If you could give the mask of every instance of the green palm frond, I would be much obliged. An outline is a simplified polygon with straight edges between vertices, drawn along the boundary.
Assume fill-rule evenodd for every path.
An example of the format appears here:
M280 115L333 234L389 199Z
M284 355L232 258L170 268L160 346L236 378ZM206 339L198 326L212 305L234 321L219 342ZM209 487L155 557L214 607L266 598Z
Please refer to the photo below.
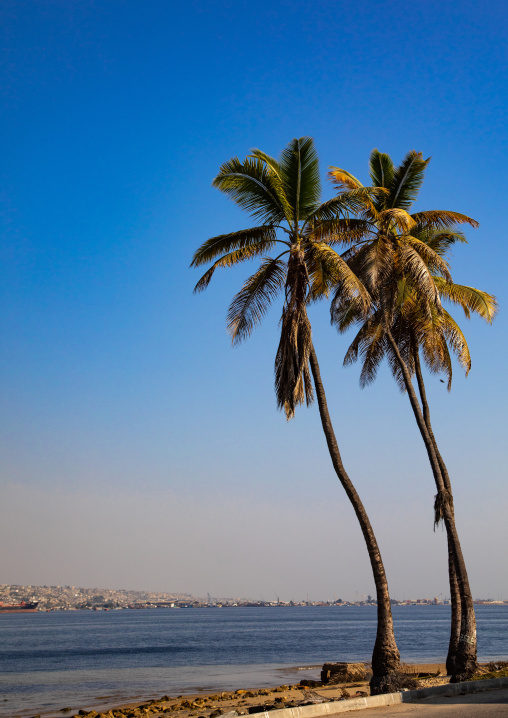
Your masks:
M434 280L441 296L446 299L461 307L469 320L470 312L474 312L491 324L498 310L498 304L495 296L476 288L443 281L440 277L435 277Z
M418 194L418 192L423 182L425 170L431 158L424 160L422 154L412 150L406 156L401 163L394 171L392 181L390 185L390 194L386 200L385 208L394 208L396 207L407 210L412 206Z
M256 159L266 164L282 184L281 169L279 163L276 159L259 149L254 148L249 155L250 158Z
M293 214L292 219L296 221L306 218L318 209L321 189L318 158L313 139L309 137L303 137L291 141L281 152L279 159L280 176L285 196Z
M221 166L219 173L213 181L213 186L221 190L237 204L255 218L267 223L278 223L285 218L284 208L279 199L279 191L278 184L274 179L274 175L262 160L247 158L242 162L237 158L233 158Z
M286 276L286 263L279 259L265 258L256 273L247 279L239 293L233 299L228 311L228 330L232 337L233 344L237 344L248 337L257 324L261 321L272 302L283 288Z
M276 241L276 233L274 228L270 225L263 225L251 228L213 237L205 241L194 254L190 267L195 267L213 261L217 257L234 251L234 250L264 243L266 253L272 249Z
M277 196L277 199L283 209L286 221L291 225L292 223L293 211L289 203L285 190L283 179L283 174L279 162L274 158L258 149L253 149L248 157L263 162L269 169L271 176L273 189Z
M197 283L194 289L194 293L198 293L205 290L208 286L217 268L224 267L229 267L251 259L256 256L264 255L266 248L266 242L259 242L257 245L253 244L233 251L219 258L204 274Z
M457 230L449 231L426 229L415 232L413 229L412 234L429 246L438 254L443 257L447 254L453 245L458 242L461 243L467 243L467 239L463 233Z
M394 172L394 167L393 162L388 154L382 153L375 149L371 153L369 161L371 182L375 186L390 189L392 185Z

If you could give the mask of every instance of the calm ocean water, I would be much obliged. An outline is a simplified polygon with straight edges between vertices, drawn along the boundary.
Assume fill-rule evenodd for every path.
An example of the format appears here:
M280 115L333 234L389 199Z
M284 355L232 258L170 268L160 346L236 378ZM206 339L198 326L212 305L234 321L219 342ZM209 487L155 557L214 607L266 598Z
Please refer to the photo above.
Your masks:
M58 612L0 616L0 717L55 715L64 707L98 709L126 701L187 693L296 683L303 677L318 678L320 665L326 661L370 659L376 628L376 609L372 607L311 607L273 608L124 610L105 612ZM396 636L402 659L408 662L444 661L447 648L450 610L447 606L396 607L394 613ZM484 660L508 660L508 606L477 606L479 659Z

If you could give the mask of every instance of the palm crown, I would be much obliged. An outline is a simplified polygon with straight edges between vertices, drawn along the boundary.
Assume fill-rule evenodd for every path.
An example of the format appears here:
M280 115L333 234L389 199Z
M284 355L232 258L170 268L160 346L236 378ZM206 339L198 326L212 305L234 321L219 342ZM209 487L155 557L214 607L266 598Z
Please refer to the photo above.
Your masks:
M433 275L439 275L446 281L451 281L448 264L430 243L422 240L422 234L435 230L444 230L459 224L467 223L476 227L479 223L463 214L445 210L437 210L409 213L424 179L424 172L431 158L424 160L421 154L414 151L409 152L398 167L394 167L391 157L374 149L370 158L370 173L373 186L381 190L370 205L363 210L353 224L356 234L363 236L349 254L363 281L371 294L376 294L381 302L386 319L390 321L396 299L399 278L408 280L418 295L426 298L439 309L440 299ZM332 167L329 176L339 192L362 188L362 184L348 172Z
M472 364L466 340L459 326L442 305L441 298L459 305L468 318L473 311L491 323L497 307L494 296L475 288L453 283L446 255L455 242L466 242L465 236L454 225L464 223L477 226L475 220L456 212L438 210L409 214L408 210L416 198L429 161L414 151L408 153L399 167L395 169L389 156L374 150L370 159L372 184L385 187L386 192L375 199L355 224L357 234L363 229L364 238L346 254L348 262L369 289L373 301L366 312L355 302L337 292L332 302L332 322L343 332L353 323L362 324L345 357L345 364L353 362L361 355L363 362L360 383L364 386L374 380L379 365L384 356L388 357L392 372L401 389L405 386L399 363L391 350L385 331L390 330L409 369L414 370L414 354L421 348L428 367L432 372L445 371L451 387L452 369L450 348L467 374ZM338 188L362 186L352 175L333 167L329 174Z
M341 294L366 310L370 300L364 286L334 247L338 242L351 241L362 236L363 230L350 225L349 214L367 211L379 190L365 187L352 187L324 204L320 200L321 188L318 159L312 138L304 137L290 141L277 160L259 150L254 150L244 161L234 158L222 165L212 184L227 195L258 222L254 227L214 237L204 242L194 255L191 266L213 263L197 283L195 291L201 291L207 287L216 269L260 257L261 261L258 270L247 279L232 301L228 313L228 328L234 344L247 338L279 294L284 296L280 339L275 362L275 384L278 407L284 409L288 419L294 415L296 404L312 401L313 393L309 369L309 355L311 344L311 329L306 307L310 302L327 295L335 287L340 287Z

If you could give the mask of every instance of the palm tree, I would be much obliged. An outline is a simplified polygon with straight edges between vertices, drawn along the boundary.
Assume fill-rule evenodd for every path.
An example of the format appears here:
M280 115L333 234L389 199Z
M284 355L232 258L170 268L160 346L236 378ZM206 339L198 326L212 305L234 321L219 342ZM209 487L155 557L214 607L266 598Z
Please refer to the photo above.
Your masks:
M445 490L452 512L454 512L450 477L433 432L419 355L421 350L428 367L433 374L443 370L448 378L448 389L450 389L452 376L451 353L454 353L467 375L471 367L471 360L466 339L453 318L444 310L439 314L430 306L423 307L415 294L410 291L407 280L399 283L400 304L397 308L397 317L392 328L392 333L411 375L416 377L424 420L440 466ZM333 322L342 333L354 322L363 325L346 353L344 364L354 363L361 355L363 361L360 383L363 388L374 380L382 358L387 357L395 379L401 389L406 390L405 381L398 362L384 332L384 320L379 310L373 311L367 319L359 313L354 318L347 306L335 301L333 308ZM493 296L475 288L443 282L441 278L435 277L436 285L441 288L441 297L460 305L468 318L473 311L491 324L498 304ZM455 671L455 659L461 632L461 615L460 594L453 557L452 545L448 540L448 557L451 605L451 632L446 664L448 673L453 675ZM443 519L441 508L442 501L435 500L435 527ZM450 237L449 233L439 233L439 239L448 242Z
M191 267L213 262L196 285L196 291L205 290L217 268L230 266L261 256L259 269L247 279L229 307L228 328L234 345L248 337L278 295L283 294L280 340L275 359L275 388L278 408L283 409L288 420L293 416L297 405L305 401L310 405L315 389L323 429L334 469L354 508L367 546L376 585L378 612L378 626L372 661L371 693L389 692L404 684L405 679L400 673L400 656L395 640L387 580L379 548L365 509L344 467L329 414L307 312L308 305L329 293L333 287L341 286L342 295L367 310L370 300L363 285L334 248L340 241L353 241L357 231L349 224L348 215L361 211L370 204L377 191L370 188L355 188L321 204L318 160L312 138L293 139L276 160L260 150L254 150L244 161L234 158L223 164L213 184L249 213L258 222L254 227L208 239L194 254Z
M372 208L365 210L355 223L356 232L363 230L363 239L348 252L349 264L362 279L373 300L362 327L346 356L346 362L351 361L360 348L364 356L361 383L366 384L373 378L380 359L387 354L398 382L408 394L415 417L427 450L437 489L435 509L437 518L444 520L448 538L451 597L454 602L454 624L451 637L448 665L452 672L452 680L461 680L473 673L476 666L476 626L473 603L465 565L455 525L451 484L431 428L427 403L424 416L410 379L419 361L417 348L422 347L431 369L450 367L449 342L462 363L467 362L467 345L459 328L441 304L441 296L459 297L474 310L476 290L452 284L448 263L443 258L443 250L461 238L460 232L449 230L456 224L468 223L477 227L475 220L459 213L439 210L409 214L409 210L418 193L428 161L415 151L408 153L399 167L395 168L389 156L374 150L370 160L372 185L385 188L386 193L377 197ZM337 292L332 304L332 321L343 328L359 314L359 303L345 301ZM332 168L330 175L339 190L359 189L362 185L356 178L342 170ZM460 632L457 637L455 628L459 612L455 604L460 594ZM419 390L424 392L422 377Z

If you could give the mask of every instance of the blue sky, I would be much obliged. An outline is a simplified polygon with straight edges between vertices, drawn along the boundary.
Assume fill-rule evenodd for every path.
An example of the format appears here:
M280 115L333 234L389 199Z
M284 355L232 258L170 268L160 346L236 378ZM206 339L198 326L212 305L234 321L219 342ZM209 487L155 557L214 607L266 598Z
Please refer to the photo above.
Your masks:
M276 156L292 137L313 135L320 156L324 199L332 195L324 179L328 165L339 165L367 182L368 155L375 146L399 161L410 148L432 157L417 207L457 210L481 222L454 253L453 279L495 292L502 310L492 327L464 319L474 364L467 381L457 372L450 396L435 377L428 380L435 427L454 482L459 524L474 594L508 598L508 579L497 571L507 536L505 319L507 254L504 225L506 145L507 5L500 2L265 2L77 2L1 2L2 181L0 186L1 414L2 547L2 581L9 583L96 585L267 597L275 590L283 599L373 593L367 557L352 513L330 467L316 409L301 410L289 425L275 407L273 376L279 306L246 344L233 350L224 327L227 305L249 269L218 273L205 295L191 294L200 273L188 269L193 250L208 237L250 225L250 219L210 186L221 163L256 146ZM405 397L399 394L385 369L374 386L360 392L357 368L341 369L347 340L333 334L325 304L313 310L314 338L345 463L369 511L383 551L394 597L447 593L444 534L432 532L433 482Z

